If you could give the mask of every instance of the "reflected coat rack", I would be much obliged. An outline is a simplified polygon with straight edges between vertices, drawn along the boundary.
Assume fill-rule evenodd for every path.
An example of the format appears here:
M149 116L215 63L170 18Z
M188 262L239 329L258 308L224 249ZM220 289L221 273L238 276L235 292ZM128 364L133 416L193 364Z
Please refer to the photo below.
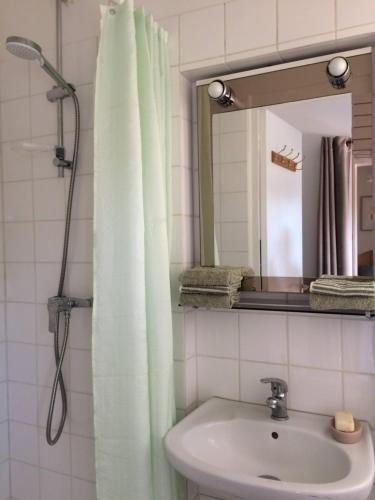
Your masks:
M293 148L286 156L281 153L286 149L286 145L282 150L278 152L272 150L271 155L271 159L272 163L273 163L289 170L295 172L302 169L302 164L304 157L300 161L295 161L300 156L300 152L293 158L288 158L293 152ZM300 164L300 167L297 166Z

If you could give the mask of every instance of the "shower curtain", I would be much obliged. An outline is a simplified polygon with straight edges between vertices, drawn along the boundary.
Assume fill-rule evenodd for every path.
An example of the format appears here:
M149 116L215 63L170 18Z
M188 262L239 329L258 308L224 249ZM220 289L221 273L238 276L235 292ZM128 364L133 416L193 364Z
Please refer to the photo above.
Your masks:
M353 247L352 224L352 151L350 138L338 136L336 137L323 137L321 148L320 183L320 194L318 224L318 269L319 275L326 274L353 276Z
M170 141L169 75L167 52L167 34L141 10L133 11L133 1L126 0L116 8L102 7L101 37L98 58L95 105L94 230L94 296L93 347L94 414L96 446L97 500L175 500L180 498L177 478L167 463L163 448L163 437L175 420L173 381L172 328L169 271L168 237Z

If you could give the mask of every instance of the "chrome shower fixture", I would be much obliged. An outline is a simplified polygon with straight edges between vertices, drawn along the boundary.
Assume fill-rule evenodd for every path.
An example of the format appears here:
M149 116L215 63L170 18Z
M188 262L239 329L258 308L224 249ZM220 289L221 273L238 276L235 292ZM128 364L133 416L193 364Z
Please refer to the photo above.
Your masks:
M35 42L26 38L18 36L9 36L6 40L6 47L9 52L17 57L30 61L37 61L45 72L55 81L57 85L47 92L47 99L51 102L58 102L58 143L55 149L55 156L53 163L59 170L59 176L64 177L64 169L72 169L72 162L65 159L65 149L63 139L62 115L61 108L63 99L67 97L73 97L75 90L74 86L68 83L62 76L49 62L44 56L42 52L42 48Z
M43 55L41 47L35 42L19 36L9 36L6 41L6 49L12 54L20 58L31 61L34 60L39 62L42 69L56 82L59 87L65 91L66 96L70 95L75 91L74 87L65 81L65 80L49 62Z
M231 106L234 102L234 95L232 89L221 80L214 80L209 84L207 89L209 97L217 102L221 105L225 107Z
M345 57L339 56L335 57L328 62L326 70L327 76L330 83L334 88L339 89L343 89L346 87L346 83L349 79L351 75L351 68L348 60Z

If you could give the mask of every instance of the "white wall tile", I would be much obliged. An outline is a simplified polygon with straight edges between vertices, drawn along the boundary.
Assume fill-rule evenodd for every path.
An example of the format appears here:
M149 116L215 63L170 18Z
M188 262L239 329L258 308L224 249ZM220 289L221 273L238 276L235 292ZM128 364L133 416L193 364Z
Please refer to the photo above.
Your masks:
M20 500L40 500L39 491L39 471L37 467L25 464L24 463L12 460L11 465L12 491L13 496Z
M69 476L60 474L50 471L42 469L40 472L40 500L51 500L52 498L55 500L71 500L71 480Z
M37 404L38 400L37 387L29 384L25 384L14 382L9 382L9 418L16 421L37 426Z
M14 303L8 302L6 306L7 316L7 335L9 341L31 343L35 343L36 336L35 333L35 308L34 304L20 303Z
M20 221L31 221L33 217L32 187L32 183L28 181L23 182L17 182L5 183L3 188L4 198L4 219L9 222Z
M183 14L180 18L180 48L181 64L190 62L218 57L224 54L224 6L218 5L212 7Z
M337 29L339 30L356 26L366 24L375 23L375 3L371 0L358 0L354 2L350 0L337 0L336 9L337 7Z
M70 438L70 435L63 433L60 437L57 443L53 446L51 446L47 443L44 429L39 429L39 448L40 466L46 469L65 474L70 474L71 470Z
M99 0L80 0L79 2L75 2L62 9L63 19L62 18L63 32L63 44L89 39L95 37L99 34L99 21L100 19Z
M53 5L47 0L21 0L16 4L11 0L2 0L2 14L0 22L0 30L3 39L11 35L18 34L36 41L44 47L53 47L55 34L53 25L54 13ZM40 18L46 19L44 24L41 30Z
M85 437L94 437L93 409L93 397L90 395L72 392L70 402L70 411L71 433Z
M36 220L53 220L64 219L65 215L65 186L64 179L58 178L37 180L33 183L34 203L34 212Z
M95 463L94 440L76 436L71 440L72 454L72 467L74 471L74 475L79 478L91 481L95 480Z
M6 284L6 293L8 301L33 302L35 298L35 270L33 264L25 263L8 263L6 266L7 279Z
M47 304L48 298L56 295L59 281L60 271L60 264L56 263L38 263L36 266L36 300L38 303Z
M340 372L328 371L305 368L290 367L289 374L289 404L291 408L311 412L333 415L339 409L343 408L342 380L342 376Z
M8 419L8 403L7 386L7 382L1 382L0 385L0 423L3 422Z
M375 337L374 322L366 320L345 320L343 322L343 369L347 371L360 372L375 373Z
M367 420L374 429L375 426L375 408L371 396L374 392L375 388L375 377L371 375L344 373L344 397L345 409L352 412L356 418Z
M54 166L53 161L55 157L54 151L38 151L31 153L32 171L34 179L47 178L56 178L57 174L57 168ZM33 139L34 143L43 145L54 146L56 142L56 135L47 135ZM67 153L65 158L70 159L70 155Z
M71 348L82 349L91 349L92 339L92 308L77 308L72 311L71 320L71 324L69 344Z
M73 477L72 486L72 500L95 500L96 496L95 483L90 482L74 478Z
M94 90L92 84L77 86L76 93L79 100L80 108L81 128L82 130L93 129L94 102ZM71 132L75 130L75 115L73 101L71 100L66 101L64 109L64 126L66 132Z
M185 362L186 382L185 388L186 392L186 408L189 408L196 403L198 398L197 385L197 361L196 357L194 357L189 359Z
M34 261L34 239L33 224L29 222L22 223L19 222L15 223L8 223L4 224L5 250L5 262L30 262Z
M70 380L71 378L70 386L72 391L76 391L90 394L92 391L92 377L91 356L91 352L82 350L75 349L71 349L70 356L71 371Z
M18 147L18 142L9 142L1 144L2 156L3 180L5 182L11 181L28 180L32 178L31 156L29 152L22 151Z
M89 218L93 217L93 175L83 175L77 177L75 187L74 194L72 219ZM69 186L69 180L67 177L66 181L66 185L65 189L67 198Z
M4 342L0 342L0 383L7 381L8 377L7 366L7 360L6 353L7 355L6 343Z
M9 454L8 435L8 422L6 421L1 423L0 424L0 463L3 462L9 458Z
M93 224L92 220L74 220L71 224L71 232L68 259L71 262L92 262L93 256Z
M338 318L322 318L311 315L312 316L296 315L289 315L289 338L290 358L289 360L291 364L320 368L335 369L341 369L341 320Z
M38 429L37 427L17 422L10 422L10 450L11 458L25 462L31 465L38 465L39 460L38 455Z
M65 291L72 296L85 297L91 297L93 292L93 281L92 264L78 263L72 263L68 265L66 287Z
M259 2L256 0L237 0L226 3L226 53L232 53L250 50L255 48L276 45L276 0L269 0L265 2Z
M8 344L8 370L9 380L18 382L29 383L36 383L36 376L37 372L36 365L36 345L10 342Z
M59 262L61 255L61 251L63 243L65 221L39 221L35 223L35 244L36 262ZM70 243L74 242L72 237Z
M324 33L332 33L334 38L335 24L335 4L334 0L315 0L313 3L308 0L300 0L297 2L294 0L284 0L278 4L278 39L279 43L286 42L292 40L312 37Z
M0 500L9 500L10 496L10 470L9 472L10 466L9 461L6 461L1 464L0 465L0 483L2 486L0 492Z
M80 41L79 43L72 43L64 45L63 50L63 70L64 78L70 83L74 84L75 86L85 84L92 83L95 81L98 41L96 37Z
M241 359L247 360L285 364L287 361L287 340L286 336L287 324L286 314L250 312L245 313L240 313L240 355Z
M57 103L52 103L47 99L45 93L32 96L30 100L31 118L31 137L36 138L50 134L57 134L57 120L56 116L57 108Z
M229 358L238 359L239 355L239 342L238 319L238 314L233 312L220 312L198 311L197 314L197 354L204 355Z
M0 103L0 109L1 137L3 141L10 141L28 138L30 135L30 122L29 101L26 97L21 99L17 99Z
M263 378L274 377L282 379L288 382L288 367L284 365L257 363L245 361L241 361L240 366L240 400L255 403L265 404L266 399L270 396L270 385L261 383L259 379Z
M239 362L235 360L206 357L198 357L198 399L203 401L213 396L223 397L230 399L239 399Z
M27 96L29 92L29 81L28 64L23 60L18 59L15 57L6 61L5 61L0 64L0 100L14 99Z

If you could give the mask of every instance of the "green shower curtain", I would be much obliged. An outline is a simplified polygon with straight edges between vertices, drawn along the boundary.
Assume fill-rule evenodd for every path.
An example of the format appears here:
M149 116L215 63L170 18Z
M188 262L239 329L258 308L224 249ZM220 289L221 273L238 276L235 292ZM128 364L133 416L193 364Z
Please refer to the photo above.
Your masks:
M96 82L95 112L94 223L94 294L93 349L94 411L96 447L97 500L177 500L180 496L177 478L165 459L162 438L174 422L175 414L173 382L172 329L169 271L168 232L170 162L170 133L169 72L167 52L167 34L141 10L133 11L133 1L126 0L116 8L103 7Z

